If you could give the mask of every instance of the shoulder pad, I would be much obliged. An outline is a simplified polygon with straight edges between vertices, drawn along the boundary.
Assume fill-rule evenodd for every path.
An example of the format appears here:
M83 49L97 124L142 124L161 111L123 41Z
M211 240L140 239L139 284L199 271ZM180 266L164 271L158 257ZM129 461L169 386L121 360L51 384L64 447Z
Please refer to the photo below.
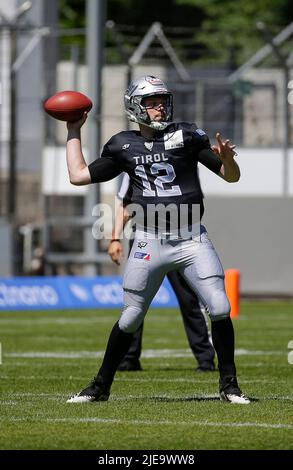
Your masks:
M110 138L106 145L110 148L112 152L116 152L122 150L127 150L129 147L134 135L134 131L121 131Z

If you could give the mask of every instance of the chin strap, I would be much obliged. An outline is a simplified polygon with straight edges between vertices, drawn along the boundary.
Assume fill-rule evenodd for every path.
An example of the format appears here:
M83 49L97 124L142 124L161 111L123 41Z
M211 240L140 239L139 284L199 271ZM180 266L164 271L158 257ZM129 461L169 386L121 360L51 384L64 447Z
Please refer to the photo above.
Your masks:
M156 130L163 130L170 124L167 122L158 122L152 121L154 122L151 122L148 126Z
M141 124L156 130L161 131L159 130L164 130L170 123L171 122L161 121L163 122L152 121L149 123L148 123L141 121L134 116L128 111L126 111L127 116L129 120L138 124Z

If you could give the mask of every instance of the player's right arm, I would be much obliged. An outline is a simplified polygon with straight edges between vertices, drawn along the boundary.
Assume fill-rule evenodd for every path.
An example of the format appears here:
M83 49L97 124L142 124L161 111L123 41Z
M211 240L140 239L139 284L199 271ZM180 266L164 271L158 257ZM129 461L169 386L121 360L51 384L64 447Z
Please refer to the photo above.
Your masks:
M99 158L89 165L86 162L82 150L80 129L88 117L86 112L81 120L74 122L68 122L67 125L68 133L66 149L68 171L70 180L71 183L78 186L93 183L98 183L108 181L122 173L120 167L114 162L110 156L106 154L108 152L103 152L107 158Z
M91 178L88 167L86 162L82 151L81 140L81 135L80 130L87 118L87 114L86 112L81 120L74 122L68 122L67 124L68 134L67 138L66 151L67 165L70 181L73 185L85 185L91 183Z

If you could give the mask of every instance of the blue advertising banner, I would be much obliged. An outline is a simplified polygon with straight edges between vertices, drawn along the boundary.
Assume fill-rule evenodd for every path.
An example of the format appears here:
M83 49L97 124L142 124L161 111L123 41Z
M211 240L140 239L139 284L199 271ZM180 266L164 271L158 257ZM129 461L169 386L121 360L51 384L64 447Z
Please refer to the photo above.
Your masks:
M123 301L122 278L118 276L81 277L75 276L57 276L55 277L30 277L0 278L0 310L31 310L77 308L119 308L123 306ZM167 279L165 279L151 305L154 307L175 307L178 305L176 297Z

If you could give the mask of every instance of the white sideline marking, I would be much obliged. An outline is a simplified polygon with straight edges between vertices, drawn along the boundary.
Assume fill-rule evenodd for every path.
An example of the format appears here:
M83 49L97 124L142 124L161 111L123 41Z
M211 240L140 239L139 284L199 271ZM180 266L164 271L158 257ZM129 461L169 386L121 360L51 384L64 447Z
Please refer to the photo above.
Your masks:
M76 324L86 324L93 325L93 323L108 322L117 320L117 315L110 315L108 316L95 316L91 318L72 318L68 317L50 318L37 318L33 319L21 318L16 318L18 319L12 318L8 319L6 318L0 319L0 325L13 325L15 324L24 326L37 325L42 325L59 324L63 325Z
M206 384L211 384L218 383L218 375L216 374L208 379L200 380L195 373L194 376L190 378L164 378L154 377L152 374L151 380L162 383L183 383ZM150 377L115 377L115 382L150 382ZM48 375L44 376L18 376L18 380L38 380L42 379L49 380L60 380L60 376ZM258 383L275 384L277 381L270 379L241 379L241 384L253 384ZM12 394L15 396L34 396L32 395L40 396L44 395L53 396L57 395L53 393L33 394L35 393L20 393L18 394ZM69 376L67 381L84 381L86 377L77 377ZM265 399L289 399L293 400L293 397L286 397L272 396ZM0 375L0 380L12 380L12 376L8 376ZM288 379L283 379L285 380L278 379L278 384L283 383L288 384Z
M20 393L12 393L8 395L11 395L13 397L57 397L61 398L64 397L64 394L52 393L42 393L26 392L22 392L24 393L18 392Z
M109 313L109 314L101 316L99 315L95 315L89 318L76 318L72 317L34 318L33 319L27 318L0 318L0 325L24 325L26 326L58 324L63 325L76 324L93 325L94 323L98 324L102 322L105 323L110 323L110 325L117 321L117 313ZM174 318L173 316L169 316L165 315L158 318L153 317L152 321L159 322L170 323L170 321L178 323L182 321L180 316Z
M280 423L276 424L262 423L225 423L202 421L182 422L162 421L158 421L154 422L150 421L130 420L122 420L94 418L78 418L77 421L84 422L110 423L121 424L146 425L168 425L195 426L230 427L256 427L278 429L293 429L293 425ZM70 421L74 422L77 420L74 418L60 418L56 419L57 422ZM49 418L48 421L56 421Z
M28 351L23 353L17 352L6 353L4 357L27 358L42 358L67 359L98 358L102 358L104 355L104 351L91 352L91 351L62 352L38 352ZM189 349L149 349L142 352L142 358L183 358L194 357ZM264 355L286 355L287 351L263 351L243 349L235 349L235 356L253 355L251 356Z
M256 423L252 422L236 423L200 421L188 421L184 422L172 421L159 421L137 420L104 419L104 418L89 417L87 418L48 418L42 419L43 422L68 423L85 423L118 424L143 425L152 426L156 425L177 426L187 426L191 427L196 426L225 427L240 427L238 428L247 427L265 428L274 429L293 429L293 425L280 423L276 424L268 423ZM0 418L0 421L24 421L31 422L36 420L26 418L13 417L11 418ZM91 404L90 406L96 406Z
M124 378L120 377L115 378L115 382L118 381L123 381L127 382L131 381L138 382L148 382L151 380L158 382L166 383L171 382L169 383L176 382L191 382L197 384L199 383L204 384L209 384L218 383L218 376L216 373L215 376L209 380L198 380L196 375L194 378L174 378L170 379L153 377L143 378ZM258 383L269 383L276 384L276 380L268 379L253 379L249 380L241 379L241 384L245 383L248 384L253 383L251 384ZM278 383L283 383L288 384L288 379L280 380L278 378Z
M78 352L36 352L14 353L6 353L5 355L6 357L27 358L46 358L63 359L67 359L98 358L102 358L104 354L102 351L98 352L80 351Z

